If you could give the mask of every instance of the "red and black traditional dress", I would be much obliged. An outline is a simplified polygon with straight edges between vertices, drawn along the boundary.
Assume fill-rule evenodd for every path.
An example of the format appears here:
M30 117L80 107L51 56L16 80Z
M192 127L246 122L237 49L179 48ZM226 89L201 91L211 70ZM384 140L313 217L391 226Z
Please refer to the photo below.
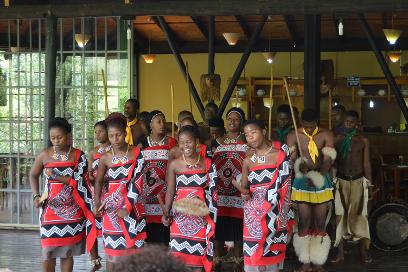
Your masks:
M206 170L189 170L185 172L176 173L176 192L175 201L186 198L199 198L204 201L209 209L210 214L204 217L191 216L175 212L173 212L174 219L170 227L170 250L172 255L181 259L187 266L194 267L203 267L206 272L211 271L214 254L213 247L213 240L215 229L215 225L217 214L216 197L217 199L216 182L217 173L209 158L204 158L206 167Z
M89 179L85 154L80 149L73 149L74 155L74 161L56 161L50 162L44 165L45 169L51 168L56 176L70 177L69 184L65 184L59 181L51 179L53 178L45 174L45 187L48 192L48 198L42 206L40 216L40 226L42 253L44 260L60 257L65 258L81 255L85 252L85 241L88 252L92 247L96 238L95 220L92 211L93 204L91 191L89 187ZM88 236L86 236L86 225L90 226Z
M99 161L103 154L111 150L111 146L106 146L108 147L101 147L94 153L93 158L92 168L92 172L91 172L94 179L95 180L97 175L97 171L99 163ZM95 220L97 232L97 237L101 237L102 235L102 217L95 217ZM105 195L105 194L107 190L106 185L105 181L102 187L102 196ZM94 196L94 187L92 184L92 193ZM100 200L103 201L103 199ZM89 232L88 228L87 229Z
M108 190L104 196L104 211L102 220L103 228L103 235L105 251L110 262L117 262L120 257L127 256L134 254L143 246L146 235L145 230L146 224L144 207L138 198L141 196L143 188L143 180L142 176L144 161L142 153L138 147L132 147L129 151L134 153L134 159L124 163L120 162L107 169L107 174ZM122 208L126 208L130 214L123 219L118 216L118 211Z
M165 179L169 152L178 143L173 137L166 137L164 140L162 145L154 145L150 142L148 137L144 137L141 141L143 149L142 153L145 161L144 171L143 196L146 211L147 225L147 242L162 243L168 245L170 232L168 227L164 226L161 221L163 213L157 197L160 197L164 203L164 199L167 187Z
M254 166L249 169L248 181L250 186L251 199L244 202L244 259L245 271L274 271L279 269L283 269L283 263L285 258L286 246L293 222L290 220L292 217L290 207L290 186L291 188L289 162L287 157L288 149L286 145L280 146L280 142L273 142L274 148L278 150L277 161L275 165L259 164Z
M217 187L218 189L218 215L216 233L216 240L221 241L242 241L243 217L243 205L240 193L230 182L242 173L242 163L245 157L248 147L244 141L240 139L234 140L227 144L224 142L219 144L216 148L213 155L213 161L217 169L218 181Z

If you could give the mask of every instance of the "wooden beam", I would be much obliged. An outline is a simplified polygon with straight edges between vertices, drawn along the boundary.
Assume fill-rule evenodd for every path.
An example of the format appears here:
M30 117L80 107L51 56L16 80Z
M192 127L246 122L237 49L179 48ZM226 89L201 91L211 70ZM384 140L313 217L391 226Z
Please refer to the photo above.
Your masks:
M182 74L184 78L187 78L189 89L199 111L203 119L204 119L204 107L193 82L189 74L187 74L187 70L184 62L180 54L177 44L174 39L173 34L165 21L163 17L159 16L156 19L165 33L167 40L180 69Z
M268 16L263 16L262 20L257 24L255 31L252 35L246 48L234 73L226 91L219 106L218 113L217 112L218 117L222 117L223 113L224 112L229 100L233 93L235 87L245 66L255 44L264 26Z
M209 34L207 29L205 25L198 17L199 16L190 16L190 17L195 24L198 29L199 29L200 33L204 36L207 41L209 40Z
M163 17L161 17L162 19L166 24L168 28L167 31L169 31L171 33L173 41L179 46L183 44L181 42L180 40L174 33L165 21ZM160 23L158 19L160 17L156 16L151 16L152 19L155 23L163 32L166 35L165 31Z
M247 23L246 24L245 20L243 16L236 15L235 18L240 26L240 27L242 30L247 41L248 40L249 40L251 36L251 32L249 27Z
M358 39L348 39L341 43L336 39L321 40L321 52L363 51L370 51L372 50L366 38L360 38ZM294 47L291 41L285 40L271 40L271 51L280 52L304 52L304 44L299 42L298 46ZM216 53L242 53L248 45L248 41L240 41L236 46L230 46L225 43L217 43L213 46ZM181 53L208 53L208 42L187 42L179 47ZM155 54L170 54L172 53L167 42L153 42L151 45L151 52ZM254 46L252 52L264 52L265 48L269 48L269 42L266 40L258 40ZM408 38L401 37L398 41L398 48L402 50L408 50ZM377 38L376 42L381 50L389 50L389 45L386 40L382 38ZM147 49L145 49L142 53L147 53ZM0 36L0 42L1 40L1 34Z
M289 32L290 38L293 44L293 47L296 47L298 41L298 37L296 31L295 25L293 22L293 16L288 15L284 15L284 20Z
M320 113L320 46L321 42L320 37L321 32L320 31L320 15L304 15L304 34L305 38L304 57L304 109L311 109L315 110L319 115Z
M209 21L209 29L208 48L208 74L213 75L215 70L214 58L215 58L214 42L215 34L215 18L214 16L210 16Z
M13 4L8 7L0 6L0 19L35 18L40 18L45 16L48 12L52 13L57 17L110 16L137 15L167 15L190 16L231 15L240 15L257 14L261 15L280 14L315 14L341 12L384 12L388 11L393 12L408 11L408 1L404 0L360 0L357 5L355 0L327 0L323 2L319 0L298 1L262 0L256 0L252 1L242 0L208 0L204 1L200 0L170 0L164 1L138 0L131 4L126 4L122 1L112 0L110 2L102 1L88 1L83 4L73 3L66 1L61 4L21 5Z
M408 108L406 104L399 88L393 76L383 55L376 45L372 31L367 22L363 14L358 14L358 18L363 29L367 36L369 43L373 50L378 62L380 66L383 71L384 75L387 80L390 87L393 92L397 102L406 120L408 120Z

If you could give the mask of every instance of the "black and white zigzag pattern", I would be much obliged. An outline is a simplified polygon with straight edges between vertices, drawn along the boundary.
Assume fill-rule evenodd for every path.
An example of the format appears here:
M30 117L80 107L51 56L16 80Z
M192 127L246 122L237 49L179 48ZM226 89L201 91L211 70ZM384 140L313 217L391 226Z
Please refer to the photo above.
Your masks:
M144 159L145 160L168 160L169 150L165 149L159 150L152 150L146 149L142 151Z
M117 249L122 248L126 248L126 241L124 237L122 236L118 237L115 241L114 238L114 236L109 235L105 235L104 238L104 243L105 247L110 248Z
M177 175L177 186L200 186L204 185L207 181L207 176L204 174L197 174L191 175L179 174L181 175Z
M170 244L169 242L170 247L175 249L178 252L186 251L190 254L197 255L204 255L205 247L201 243L197 242L193 244L190 244L190 242L186 240L178 241L176 240L178 239L171 239Z
M41 226L40 231L41 237L51 238L59 237L74 236L79 234L84 230L86 225L86 221L84 219L84 221L77 223L70 224L52 225L47 225Z

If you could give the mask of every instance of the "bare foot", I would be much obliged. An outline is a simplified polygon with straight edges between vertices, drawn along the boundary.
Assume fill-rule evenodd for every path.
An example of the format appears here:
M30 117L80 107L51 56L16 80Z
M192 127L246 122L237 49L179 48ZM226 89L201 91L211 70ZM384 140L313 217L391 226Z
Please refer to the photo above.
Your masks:
M373 261L371 255L368 253L370 252L364 251L365 252L361 254L361 259L362 263L367 264L371 263Z
M333 264L339 263L344 261L344 255L341 255L339 254L334 257L330 259L330 263L334 263Z

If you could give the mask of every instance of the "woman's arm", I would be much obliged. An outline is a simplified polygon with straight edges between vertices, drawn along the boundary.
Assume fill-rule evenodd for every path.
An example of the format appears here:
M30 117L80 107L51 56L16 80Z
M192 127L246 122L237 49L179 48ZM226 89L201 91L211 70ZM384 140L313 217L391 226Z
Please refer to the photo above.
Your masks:
M34 163L30 171L30 183L33 196L35 196L34 201L34 205L37 209L40 205L39 200L40 200L39 185L39 178L44 168L43 163L43 159L45 152L44 150L43 152L38 155L35 159Z
M97 175L95 179L94 188L94 198L95 206L96 210L98 210L101 204L100 200L101 196L102 188L104 180L104 176L105 176L107 170L106 159L107 154L104 154L99 160Z
M177 161L173 160L169 165L166 172L167 192L166 191L165 202L164 210L163 212L164 216L168 217L171 209L176 191L176 167Z

